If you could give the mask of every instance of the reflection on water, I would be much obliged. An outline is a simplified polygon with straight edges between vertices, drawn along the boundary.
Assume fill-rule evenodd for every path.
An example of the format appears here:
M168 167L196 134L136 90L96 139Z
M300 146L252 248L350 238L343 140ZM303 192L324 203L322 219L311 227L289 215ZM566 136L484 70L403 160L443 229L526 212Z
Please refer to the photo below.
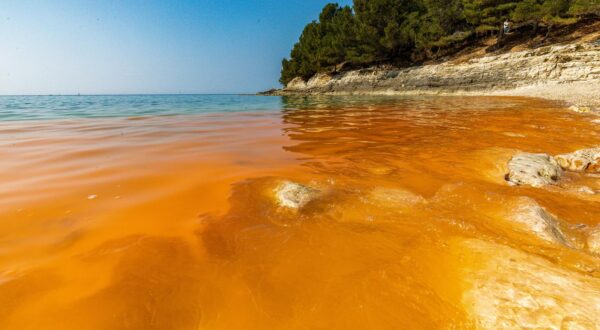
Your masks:
M509 187L504 180L506 162L517 150L557 154L600 144L600 130L587 115L574 114L548 102L514 98L434 98L284 97L281 112L250 112L157 117L5 122L0 127L0 328L93 328L178 329L317 328L464 329L477 328L591 328L600 324L600 258L586 249L586 234L599 225L600 201L600 179L595 175L570 173L559 186L546 188ZM319 189L323 193L297 212L278 207L272 192L284 178ZM555 219L564 241L548 239L544 211Z
M457 96L455 97L448 96L443 98L432 96L409 96L361 95L315 95L305 96L299 95L293 96L281 96L282 107L286 110L313 110L318 109L339 110L343 109L366 110L371 110L382 107L410 110L414 110L418 109L425 110L441 109L452 110L457 110L464 107L465 98ZM477 98L473 97L470 106L471 110L487 110L496 108L500 109L505 108L518 107L524 103L523 99L511 98L503 98L502 102L498 102L499 98L479 97Z

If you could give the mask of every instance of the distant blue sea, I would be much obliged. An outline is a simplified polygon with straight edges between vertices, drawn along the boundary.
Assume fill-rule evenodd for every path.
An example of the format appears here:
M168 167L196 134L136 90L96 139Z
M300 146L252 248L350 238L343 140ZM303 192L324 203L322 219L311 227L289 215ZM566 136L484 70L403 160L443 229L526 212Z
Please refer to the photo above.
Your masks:
M505 99L501 102L492 98L475 98L466 104L464 97L434 97L368 96L281 96L229 95L114 95L50 96L0 96L0 122L5 121L40 120L78 118L165 116L215 113L244 112L277 112L298 109L346 109L357 107L369 110L379 106L392 106L398 109L409 109L414 111L435 109L444 110L457 110L466 106L470 109L478 109L485 111L510 107L519 107L524 100Z
M100 95L86 96L0 96L0 121L31 120L59 119L68 118L119 117L129 117L192 114L205 113L273 111L279 111L282 107L282 101L280 97L270 97L247 95Z

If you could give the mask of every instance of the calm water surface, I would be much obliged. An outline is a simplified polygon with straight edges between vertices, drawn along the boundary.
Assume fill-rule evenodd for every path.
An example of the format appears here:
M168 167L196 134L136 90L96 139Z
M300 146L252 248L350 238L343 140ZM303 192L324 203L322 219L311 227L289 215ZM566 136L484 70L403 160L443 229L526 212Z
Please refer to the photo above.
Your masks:
M581 186L600 192L599 176L569 173L559 186L546 188L510 187L503 181L507 162L517 150L558 154L600 144L600 126L588 115L569 112L557 103L521 98L452 97L442 98L324 97L314 98L235 96L160 95L156 96L70 96L0 97L0 329L425 329L522 328L597 329L600 322L600 258L583 249L550 243L518 222L539 205L561 220L575 242L600 223L600 194L582 193ZM280 208L274 200L274 189L284 180L291 180L322 190L320 197L297 212Z
M162 116L207 113L221 113L251 111L277 110L281 108L281 99L273 97L261 97L238 95L110 95L76 96L0 96L0 121L17 120L33 120L71 118L82 118L144 116Z

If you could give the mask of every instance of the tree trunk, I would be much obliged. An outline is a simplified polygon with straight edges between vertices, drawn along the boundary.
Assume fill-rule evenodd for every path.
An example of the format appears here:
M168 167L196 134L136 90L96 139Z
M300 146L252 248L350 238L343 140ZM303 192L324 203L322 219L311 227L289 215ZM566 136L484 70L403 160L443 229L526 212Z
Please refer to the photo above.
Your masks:
M549 36L551 32L552 26L552 24L550 24L549 26L548 24L547 32L545 36L545 38L546 40Z
M504 36L504 28L503 24L501 24L499 32L497 38L497 47L498 49L502 47L503 46Z

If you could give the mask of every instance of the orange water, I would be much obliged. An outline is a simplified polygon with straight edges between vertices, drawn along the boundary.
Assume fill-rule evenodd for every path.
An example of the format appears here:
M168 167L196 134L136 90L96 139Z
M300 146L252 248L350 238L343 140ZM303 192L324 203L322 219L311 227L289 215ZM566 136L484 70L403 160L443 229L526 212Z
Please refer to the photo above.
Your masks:
M0 122L0 329L345 329L356 328L433 329L466 329L483 327L480 296L495 297L495 285L516 286L526 270L532 280L516 289L539 303L546 293L574 316L581 307L574 299L600 298L600 259L584 251L540 243L535 237L513 231L501 221L524 196L530 198L574 228L590 228L600 223L600 195L580 194L578 186L600 191L600 178L587 174L568 174L559 188L509 187L503 180L506 162L517 150L555 154L600 145L600 127L591 116L573 113L552 102L514 98L439 98L381 102L373 104L302 106L302 101L288 100L290 106L280 112L9 122ZM327 193L298 212L285 211L273 201L273 189L283 179L316 187ZM543 290L545 271L572 282L578 297L571 299L566 287L555 285ZM532 307L530 325L557 313ZM494 310L521 315L500 302ZM588 315L579 324L592 325L596 317ZM563 327L572 319L562 318Z

